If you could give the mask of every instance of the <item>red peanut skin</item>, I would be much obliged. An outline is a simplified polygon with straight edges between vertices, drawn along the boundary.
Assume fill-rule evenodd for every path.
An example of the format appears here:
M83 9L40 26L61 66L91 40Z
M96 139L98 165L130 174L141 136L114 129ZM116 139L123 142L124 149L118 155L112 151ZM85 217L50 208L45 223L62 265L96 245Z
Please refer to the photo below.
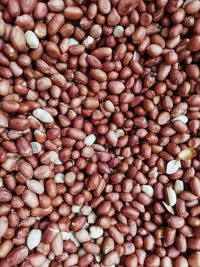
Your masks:
M149 1L131 0L52 0L48 1L26 0L2 0L0 6L0 161L0 246L2 250L0 266L41 267L93 266L146 267L174 267L200 266L200 230L199 207L200 185L199 162L200 90L199 80L200 22L200 1L164 0ZM167 175L167 163L172 160L179 160L180 152L185 149L194 151L192 159L182 160L178 172ZM29 251L26 239L31 229L40 229L42 233L42 240L35 250ZM90 226L87 222L91 209L97 217L93 225L103 228L103 236L97 239L90 237ZM53 117L52 123L45 123L33 116L36 108L42 108ZM32 50L25 34L27 30L33 31L39 41L39 47ZM79 246L71 240L62 240L65 233L71 231L86 253L82 255ZM176 203L169 207L171 194L165 193L170 186L176 195ZM94 145L86 145L86 137L91 134L95 135ZM183 181L185 188L176 193L175 187L176 181ZM38 142L42 148L38 153L34 153L31 142ZM60 174L62 179L57 181L55 176ZM143 185L148 185L150 192L144 189ZM100 263L96 257L100 254Z
M28 248L26 246L20 245L22 246L19 246L11 251L8 255L6 259L9 264L11 265L9 266L15 266L13 265L19 264L25 260L25 259L28 255Z

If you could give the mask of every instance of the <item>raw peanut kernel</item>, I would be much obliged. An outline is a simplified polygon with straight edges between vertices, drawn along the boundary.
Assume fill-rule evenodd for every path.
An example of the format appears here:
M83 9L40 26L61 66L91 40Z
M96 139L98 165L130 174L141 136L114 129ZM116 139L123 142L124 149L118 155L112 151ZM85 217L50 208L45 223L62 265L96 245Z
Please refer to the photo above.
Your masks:
M1 0L0 11L0 267L88 267L200 267L200 208L199 204L200 188L200 0L47 0Z
M197 155L197 153L195 149L193 148L185 148L187 149L183 149L178 155L179 159L184 160L190 160L196 157Z
M26 45L25 36L23 31L20 27L16 26L12 27L10 34L10 39L11 43L16 50L20 52L24 52L26 49Z

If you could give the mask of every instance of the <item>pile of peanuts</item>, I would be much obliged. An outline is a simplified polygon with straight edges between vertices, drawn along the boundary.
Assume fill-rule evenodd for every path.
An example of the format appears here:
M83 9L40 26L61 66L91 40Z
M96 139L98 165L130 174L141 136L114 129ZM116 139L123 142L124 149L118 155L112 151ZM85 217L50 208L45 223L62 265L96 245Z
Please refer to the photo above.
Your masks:
M0 0L0 267L159 267L200 267L200 63L200 0L30 0Z

